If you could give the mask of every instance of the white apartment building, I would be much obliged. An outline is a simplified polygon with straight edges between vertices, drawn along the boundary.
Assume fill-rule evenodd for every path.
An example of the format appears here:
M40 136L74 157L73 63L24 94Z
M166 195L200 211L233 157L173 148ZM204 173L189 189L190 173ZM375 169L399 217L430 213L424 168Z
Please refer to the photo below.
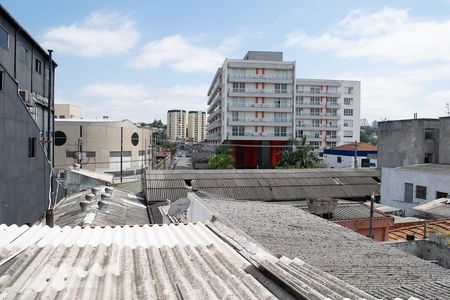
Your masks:
M81 108L77 106L70 104L55 104L55 118L58 119L81 119Z
M283 61L283 52L249 51L243 59L225 59L222 67L217 70L208 92L207 141L214 144L226 143L231 145L231 151L234 156L238 168L247 168L259 166L275 166L280 157L279 152L289 146L293 138L299 139L305 137L318 153L324 149L359 140L360 90L360 83L356 81L295 79L295 61Z
M172 141L175 141L181 139L186 139L186 111L184 110L169 110L167 114L167 138Z
M189 111L188 114L187 137L190 140L196 142L201 142L205 140L206 138L206 113L203 111Z

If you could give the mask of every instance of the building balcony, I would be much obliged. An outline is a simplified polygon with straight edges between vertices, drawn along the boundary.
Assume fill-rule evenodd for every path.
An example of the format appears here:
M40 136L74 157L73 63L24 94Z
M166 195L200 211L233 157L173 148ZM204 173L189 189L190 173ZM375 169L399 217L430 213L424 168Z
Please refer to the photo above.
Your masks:
M322 136L318 135L307 135L303 134L305 135L301 135L295 138L300 139L306 138L307 141L323 141L323 140Z
M341 107L339 103L333 103L327 102L326 104L326 108L332 108L339 109Z
M221 120L219 119L207 125L207 130L211 130L215 128L220 127L222 124Z
M229 106L229 111L260 111L281 112L292 112L292 104L284 104L262 103L251 103L241 104L229 103L228 108Z
M298 95L313 97L315 96L330 97L334 97L338 98L341 97L341 93L339 91L337 92L326 91L326 90L321 91L309 90L297 90L296 93Z
M208 101L207 105L214 105L214 103L217 99L217 98L221 96L221 94L222 94L220 90L214 89L214 91L209 98Z
M269 126L289 126L293 123L291 118L284 119L274 118L247 118L237 119L229 118L228 121L228 125L237 125L258 126L262 125Z
M211 113L210 112L207 119L208 123L210 121L216 116L221 113L222 113L222 109L220 108L219 108L215 110Z
M282 136L278 134L276 134L272 132L246 132L242 135L230 133L227 138L230 140L272 140L283 141L287 141L291 139L292 135L291 133L287 133L287 134Z
M300 113L296 113L296 117L299 119L340 119L340 114L322 113L314 113L302 112Z
M315 126L316 125L302 124L296 124L296 127L294 127L298 130L320 130L335 131L339 131L340 129L341 128L337 126L327 125L322 124Z
M326 135L326 141L329 142L339 142L340 140L339 136L333 135Z
M292 98L292 89L281 90L269 89L253 89L249 88L241 89L236 89L230 88L228 91L229 96L242 97L262 97L283 98Z
M237 74L229 73L228 76L229 82L242 82L275 83L293 83L293 79L294 80L292 76L288 76L271 74L272 75L264 74Z
M309 102L297 102L296 105L296 107L307 108L325 108L325 103Z
M207 134L206 139L209 140L220 140L222 139L222 135L220 133L217 133L213 134Z

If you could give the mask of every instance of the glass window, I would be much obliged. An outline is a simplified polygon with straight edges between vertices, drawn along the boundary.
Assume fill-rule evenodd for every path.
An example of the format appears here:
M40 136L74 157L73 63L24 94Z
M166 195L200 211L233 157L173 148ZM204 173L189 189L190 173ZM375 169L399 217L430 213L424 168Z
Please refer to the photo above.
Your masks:
M233 85L233 92L245 92L245 83L238 83L234 82Z
M353 98L344 98L344 105L352 105L353 103Z
M425 153L424 163L433 163L433 153Z
M245 131L244 126L233 126L232 129L232 135L235 136L243 136L245 135Z
M404 188L404 200L405 202L412 203L413 201L413 184L409 183L405 183Z
M437 191L436 194L436 199L444 198L448 198L448 193L444 192Z
M427 190L426 186L424 186L416 185L416 198L421 199L422 199L426 200L426 196Z
M287 93L287 84L275 84L275 93L283 93L283 94Z
M285 136L287 135L286 131L286 127L275 127L275 134L273 135L278 136Z
M342 157L338 156L337 159L337 163L342 163Z
M56 146L61 146L65 144L67 140L67 138L66 134L62 131L55 131L55 138L54 142ZM60 117L62 117L61 115Z
M320 105L320 97L311 97L310 100L311 104L318 105Z
M353 116L353 109L344 109L344 116Z
M299 105L304 103L304 99L303 96L296 96L296 104Z
M42 72L42 62L38 59L36 57L35 62L35 71L39 74L43 73Z
M8 49L9 49L9 34L4 28L0 26L0 44L3 48Z
M287 122L287 113L283 112L275 112L274 115L274 121L277 122Z
M354 87L345 87L344 90L346 94L353 94L354 89L352 88Z
M304 92L305 88L305 86L301 85L297 85L297 92L300 93Z
M353 127L353 120L344 120L344 127Z
M29 137L28 142L28 158L35 158L35 137Z
M27 63L28 63L28 50L22 45L20 45L19 48L19 58L22 62Z
M320 90L321 90L320 86L311 86L310 88L310 92L314 94L320 94Z
M139 136L136 132L132 134L131 139L131 143L135 146L137 146L139 142Z
M425 139L428 140L434 140L434 128L425 128Z
M328 88L327 86L327 92L330 94L337 94L337 87L333 87L329 86Z
M344 131L344 138L352 138L353 136L353 131Z

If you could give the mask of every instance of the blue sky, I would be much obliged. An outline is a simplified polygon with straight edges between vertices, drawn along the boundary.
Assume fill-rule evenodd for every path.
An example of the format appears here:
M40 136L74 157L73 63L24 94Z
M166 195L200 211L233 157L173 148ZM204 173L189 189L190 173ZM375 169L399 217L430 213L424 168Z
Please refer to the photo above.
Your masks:
M450 100L450 1L328 1L322 0L306 1L112 1L4 0L2 4L44 47L55 49L55 58L59 65L57 70L56 101L81 106L83 118L101 118L104 114L116 119L128 118L134 121L151 121L156 118L166 119L166 110L178 108L190 110L206 109L206 92L215 71L225 57L242 58L247 50L275 50L284 52L286 60L295 60L297 64L297 77L345 79L361 80L362 89L361 117L371 120L409 118L417 111L420 117L439 117L447 114L446 105Z

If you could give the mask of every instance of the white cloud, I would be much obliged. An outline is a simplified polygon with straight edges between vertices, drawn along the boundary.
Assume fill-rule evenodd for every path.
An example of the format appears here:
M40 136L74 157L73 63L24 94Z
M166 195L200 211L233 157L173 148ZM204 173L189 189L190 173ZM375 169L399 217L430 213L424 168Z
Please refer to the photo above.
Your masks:
M329 51L339 57L348 58L367 58L377 61L391 61L403 64L417 63L436 60L443 61L450 61L450 39L443 38L450 35L450 20L440 21L431 19L417 18L410 16L407 10L402 10L391 8L385 8L380 11L370 14L366 14L359 10L352 11L332 28L318 35L310 35L300 30L286 34L286 45L292 47L301 47L316 51Z
M145 45L137 56L131 60L130 64L137 69L155 68L165 64L178 71L182 72L205 71L212 71L217 68L224 59L224 55L218 50L195 45L191 41L180 35L175 35L171 36L165 37L163 39L150 42Z
M161 119L165 122L168 109L206 110L206 99L207 85L176 85L165 89L159 88L148 88L139 84L130 84L122 83L118 84L106 83L96 83L82 88L79 94L83 100L79 101L82 108L83 115L87 118L100 118L104 115L108 115L113 119L129 119L133 121L151 121L156 118Z
M83 22L49 29L43 36L43 43L46 47L62 53L67 53L79 56L90 57L98 57L106 55L116 55L126 53L135 46L139 38L139 34L134 22L128 15L118 12L113 12L97 11L90 14Z

